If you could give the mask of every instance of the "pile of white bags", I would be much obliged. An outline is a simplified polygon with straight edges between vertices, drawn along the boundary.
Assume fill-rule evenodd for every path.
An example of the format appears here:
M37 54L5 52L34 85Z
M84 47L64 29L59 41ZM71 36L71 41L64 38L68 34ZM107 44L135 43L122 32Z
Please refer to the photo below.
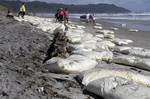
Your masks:
M115 35L114 37L114 31L110 30L98 30L95 32L100 33L104 35L104 38L113 39L114 39Z
M97 30L97 33L106 34L114 34L114 31L110 30Z
M108 41L104 40L104 41L99 42L98 41L96 45L98 49L109 50L109 49L113 49L115 46L115 44L110 41Z
M95 36L101 39L104 39L104 35L102 34L98 34Z
M96 45L96 41L92 40L84 42L83 42L79 44L74 44L73 47L77 50L83 50L92 51L92 50L97 48Z
M57 57L51 59L47 61L46 65L45 65L48 70L52 72L57 72L61 73L59 72L68 73L78 73L83 71L88 70L95 67L97 64L97 62L96 61L91 59L84 56L78 55L73 55L69 56L69 57L65 59L61 58L57 58Z
M101 60L106 61L112 60L113 56L113 53L110 51L103 51L99 52L93 51L79 51L77 50L73 52L75 54L82 55L91 59L97 60Z
M135 84L134 82L130 82L129 80L124 79L120 77L106 77L108 78L104 78L96 80L88 84L86 87L87 90L100 96L104 97L104 99L150 99L150 88L147 87L139 84Z
M124 39L115 38L113 41L115 44L120 46L129 44L133 42L132 40Z
M138 32L140 30L134 29L129 29L130 32Z
M120 29L115 27L110 27L111 30L115 30L115 31Z
M147 75L142 74L137 72L126 69L110 69L98 68L94 68L96 69L89 70L84 72L80 74L80 78L82 78L82 84L85 85L85 89L86 89L91 92L103 97L106 99L147 99L145 98L149 99L150 97L150 88L147 87L150 87L150 77Z
M130 71L131 70L119 69L108 69L100 68L96 68L88 71L84 71L86 72L82 73L83 81L82 79L82 84L87 85L91 82L95 80L104 78L109 77L119 77L135 82L142 84L146 86L150 86L150 78L149 76L134 72Z
M97 26L103 26L99 23L94 24Z
M136 57L134 56L124 55L121 55L117 56L113 57L113 58L112 62L126 65L136 67L141 69L150 70L150 59Z
M93 37L94 36L90 33L83 33L82 36L82 38L81 38L83 42L86 41L88 41L92 39Z
M66 35L71 42L74 43L80 43L83 36L84 31L79 29L80 30L73 30L67 31Z
M146 58L150 58L150 49L146 49L137 47L116 47L115 46L114 51L119 52L125 54L129 54L135 56Z
M118 52L124 54L129 54L128 50L132 49L130 48L132 47L120 46L116 46L114 49L115 52Z
M81 25L77 25L77 28L80 29L85 29L86 27Z
M103 29L103 27L99 26L95 26L92 28L97 29Z
M67 25L68 29L69 29L66 33L66 35L71 42L75 50L73 51L73 55L72 55L67 58L65 58L55 57L47 61L45 65L44 65L50 72L67 73L81 73L80 77L82 77L82 84L86 86L84 87L89 91L105 98L106 99L150 99L150 77L147 75L142 74L137 72L125 69L113 69L95 68L98 63L97 59L98 60L100 60L107 61L112 60L112 62L122 64L128 65L139 68L143 69L150 70L150 57L150 50L147 50L142 48L120 47L116 47L115 44L120 46L122 45L126 45L133 42L132 40L120 39L116 38L115 40L114 37L114 31L111 31L114 30L119 30L116 28L111 28L112 30L102 30L101 31L102 27L100 24L96 23L97 26L92 27L98 30L95 32L100 33L95 36L94 36L90 33L85 33L84 28L86 27L79 25ZM62 24L52 22L52 19L46 18L42 18L29 16L25 16L27 17L22 21L27 21L37 26L37 28L49 33L53 33L61 31L64 32L66 27ZM117 56L113 56L113 53L109 50L114 49L114 51L121 52L119 53L134 55L134 56L129 56L123 55ZM138 56L147 58L147 59L136 57L135 56ZM16 20L21 21L23 20L16 18ZM109 41L104 38L110 38L108 39L112 41ZM132 31L136 31L134 30L129 30Z
M26 21L32 23L34 26L35 24L37 28L43 30L41 31L53 33L56 28L58 29L58 28L63 30L64 31L65 30L65 26L62 24L52 22L52 19L48 18L43 18L37 17L33 16L35 17L31 16L26 16L24 17L26 18L22 19L15 17L16 20L21 21Z

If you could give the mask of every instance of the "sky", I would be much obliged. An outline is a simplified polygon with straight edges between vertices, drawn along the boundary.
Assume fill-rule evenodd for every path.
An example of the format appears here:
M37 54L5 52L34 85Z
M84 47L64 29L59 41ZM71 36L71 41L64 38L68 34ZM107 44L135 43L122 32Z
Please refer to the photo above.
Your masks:
M140 12L149 11L150 13L150 0L39 0L38 1L42 1L52 3L58 3L73 4L90 4L103 3L114 4L118 6L123 7L136 12ZM37 0L25 0L28 1L37 1Z

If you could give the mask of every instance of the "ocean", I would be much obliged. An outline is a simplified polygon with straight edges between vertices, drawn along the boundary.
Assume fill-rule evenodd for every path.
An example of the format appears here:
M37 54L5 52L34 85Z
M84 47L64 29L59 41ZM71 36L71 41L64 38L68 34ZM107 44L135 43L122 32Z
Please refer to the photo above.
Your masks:
M133 13L117 14L108 14L104 13L106 14L95 14L95 17L96 21L101 20L112 23L116 24L117 26L121 26L122 24L126 24L126 27L131 29L135 29L145 31L150 31L150 13ZM83 14L70 14L70 18L74 18L79 19L81 15L85 15ZM54 17L54 14L38 14L38 16L53 17Z
M121 24L126 24L126 27L129 28L140 30L145 31L150 31L150 13L129 13L127 14L98 14L96 15L96 19L100 19L108 22L114 23L119 26L121 26Z

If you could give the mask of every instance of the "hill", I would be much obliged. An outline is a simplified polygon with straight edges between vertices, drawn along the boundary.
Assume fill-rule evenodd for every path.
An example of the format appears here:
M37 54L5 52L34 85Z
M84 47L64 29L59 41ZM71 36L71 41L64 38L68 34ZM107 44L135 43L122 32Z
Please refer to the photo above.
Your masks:
M130 12L130 11L124 8L116 6L117 5L111 4L96 4L80 5L69 5L61 4L51 3L47 3L38 1L35 1L31 2L26 2L27 11L30 12L37 12L48 13L46 12L52 13L56 11L57 9L61 7L62 8L69 8L70 12L75 13L84 13L88 12L91 13L89 12L94 13L125 13ZM15 12L17 12L18 8L21 3L22 2L18 0L16 1L12 1L0 0L0 4L5 6L9 8L10 9L11 9Z

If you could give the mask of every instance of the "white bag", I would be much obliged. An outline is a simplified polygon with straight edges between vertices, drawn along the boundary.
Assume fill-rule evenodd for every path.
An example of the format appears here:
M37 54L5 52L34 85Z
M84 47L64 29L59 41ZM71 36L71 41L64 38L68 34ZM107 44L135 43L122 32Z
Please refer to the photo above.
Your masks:
M95 26L92 28L96 29L100 29L100 30L104 28L100 26Z
M48 60L46 66L47 66L49 71L53 72L57 72L61 73L59 72L68 73L78 73L83 71L88 70L95 67L97 64L98 63L94 60L88 58L84 56L78 55L73 55L69 56L69 57L65 59L59 58L53 58L50 60Z
M130 54L131 55L140 57L145 58L150 58L150 49L146 49L137 47L116 47L115 46L114 51L119 52L125 54Z
M119 55L121 56L117 56L113 58L112 62L126 65L139 68L141 69L150 70L150 59L146 59L133 56L123 55Z
M98 95L104 97L104 99L150 99L150 88L147 87L139 84L136 84L125 79L118 77L106 77L108 78L104 78L96 80L88 84L85 88L89 91Z
M86 41L91 40L92 37L93 39L93 35L90 33L83 33L82 37L82 41Z
M115 32L111 30L98 30L95 32L99 33L106 34L114 34Z
M125 39L121 39L117 38L112 41L115 43L115 44L120 46L125 45L132 43L134 42L131 40Z
M95 80L104 78L109 77L119 77L135 82L142 84L146 86L150 86L150 77L148 75L144 75L139 73L136 73L132 71L121 69L108 69L100 68L96 68L88 71L85 71L85 72L81 74L83 78L82 83L83 84L86 86L87 85L91 82Z
M110 41L100 41L102 42L98 42L97 45L96 43L97 49L102 49L107 50L111 49L115 47L115 44Z
M102 60L107 61L112 60L113 56L113 53L110 51L104 51L100 52L92 51L77 51L79 50L75 51L72 53L82 55L87 57L91 59L98 60Z

